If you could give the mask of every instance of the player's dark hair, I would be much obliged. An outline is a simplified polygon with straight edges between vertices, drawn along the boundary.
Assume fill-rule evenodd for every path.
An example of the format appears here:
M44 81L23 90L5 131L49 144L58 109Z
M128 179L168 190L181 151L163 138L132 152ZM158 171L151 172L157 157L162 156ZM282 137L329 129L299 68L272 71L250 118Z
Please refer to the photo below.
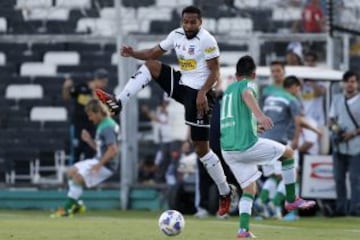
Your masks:
M349 79L350 78L354 76L355 76L355 77L358 83L359 81L359 77L357 73L353 71L349 70L347 71L343 74L343 76L342 81L345 82L347 82Z
M296 76L292 75L291 76L287 76L284 81L283 83L283 87L286 89L292 87L293 85L300 86L301 86L301 82Z
M256 68L255 62L254 61L252 57L248 55L241 57L238 61L236 67L236 75L239 76L249 76L255 72Z
M281 61L277 60L273 61L270 63L270 66L278 65L282 67L284 70L285 68L285 63Z
M202 13L200 9L198 7L194 6L189 6L185 7L182 11L182 12L181 16L183 17L185 13L193 13L198 15L199 19L203 18L202 17Z
M91 99L85 106L85 112L92 112L97 113L101 112L104 116L108 116L109 114L109 112L107 108L100 100L96 99Z

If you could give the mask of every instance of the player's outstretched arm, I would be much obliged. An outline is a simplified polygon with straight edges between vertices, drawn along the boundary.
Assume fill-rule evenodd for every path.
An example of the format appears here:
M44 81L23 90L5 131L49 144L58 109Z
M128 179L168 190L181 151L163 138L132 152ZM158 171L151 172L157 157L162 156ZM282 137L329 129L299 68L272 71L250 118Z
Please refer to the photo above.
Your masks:
M135 50L130 46L124 45L120 50L120 52L121 56L126 57L132 57L141 60L153 60L157 59L164 54L165 51L161 49L159 45L156 46L150 49L136 50Z
M307 119L303 116L298 116L295 118L298 118L299 123L301 127L308 129L312 131L320 136L321 136L322 133L320 129L316 127L315 127L306 120Z
M264 114L261 110L251 90L249 89L247 90L246 90L242 93L242 97L247 106L248 106L257 119L259 124L265 129L265 130L270 129L273 127L273 123L271 119L265 115Z

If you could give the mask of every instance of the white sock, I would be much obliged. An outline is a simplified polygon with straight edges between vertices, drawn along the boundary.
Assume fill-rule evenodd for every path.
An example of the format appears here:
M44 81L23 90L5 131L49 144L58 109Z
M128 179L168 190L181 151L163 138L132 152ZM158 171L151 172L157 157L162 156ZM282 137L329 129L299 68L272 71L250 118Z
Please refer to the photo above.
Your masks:
M278 185L277 188L277 192L279 192L283 194L285 197L286 193L285 186L283 179Z
M243 214L241 213L246 213L250 215L250 217L252 213L253 199L250 199L252 198L246 196L242 196L240 199L238 207L239 207L239 215Z
M195 202L195 207L199 212L200 206L200 197L201 199L200 190L200 185L199 181L200 182L199 172L200 171L196 170L195 175L195 197L194 204ZM198 162L197 160L197 164L199 164ZM197 169L199 169L198 166Z
M224 173L224 171L219 159L216 154L212 151L211 150L206 154L200 158L200 160L204 165L207 170L207 171L213 180L216 184L218 188L220 196L221 195L226 195L230 193L230 188L227 182L226 177Z
M294 165L284 168L283 166L282 171L283 180L285 185L293 183L297 182L296 181L296 174Z
M79 199L83 192L83 187L79 184L75 183L73 180L69 179L68 182L69 188L67 197L68 196L70 198L77 200Z
M262 188L268 191L269 193L269 199L273 199L276 193L277 183L277 182L274 178L270 177L271 178L266 179L265 183L264 183Z
M116 96L116 99L121 101L122 105L125 105L133 95L136 95L137 93L148 85L152 78L151 74L147 66L143 64L128 81L121 93Z

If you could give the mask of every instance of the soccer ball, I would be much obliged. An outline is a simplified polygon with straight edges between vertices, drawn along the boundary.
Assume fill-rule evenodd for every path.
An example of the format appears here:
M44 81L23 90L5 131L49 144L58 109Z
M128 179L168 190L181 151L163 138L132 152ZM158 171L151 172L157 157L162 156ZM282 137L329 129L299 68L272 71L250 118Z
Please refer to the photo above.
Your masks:
M169 236L173 236L177 235L184 229L185 225L185 221L183 215L179 212L175 210L168 210L164 212L163 212L159 218L159 225L160 229L165 235Z

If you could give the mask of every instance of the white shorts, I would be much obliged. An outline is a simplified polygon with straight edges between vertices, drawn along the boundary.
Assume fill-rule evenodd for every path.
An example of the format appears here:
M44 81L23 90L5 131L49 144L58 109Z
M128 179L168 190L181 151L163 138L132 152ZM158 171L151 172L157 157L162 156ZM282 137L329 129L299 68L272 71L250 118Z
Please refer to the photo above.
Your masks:
M103 167L96 173L92 172L91 170L92 166L93 166L99 162L99 160L95 159L88 159L79 162L74 165L77 169L79 174L83 177L84 181L85 181L86 187L90 188L95 186L102 182L111 176L114 173L105 167Z
M256 181L261 176L261 172L258 169L258 165L267 164L267 165L272 164L278 160L285 152L286 146L272 140L263 138L259 138L257 142L253 146L248 149L244 151L222 151L223 156L225 161L229 166L236 178L241 187L244 188L250 185L251 183Z
M281 175L282 173L282 165L280 161L277 161L270 165L267 164L263 165L262 166L262 172L265 177L268 177L274 174L277 175Z

